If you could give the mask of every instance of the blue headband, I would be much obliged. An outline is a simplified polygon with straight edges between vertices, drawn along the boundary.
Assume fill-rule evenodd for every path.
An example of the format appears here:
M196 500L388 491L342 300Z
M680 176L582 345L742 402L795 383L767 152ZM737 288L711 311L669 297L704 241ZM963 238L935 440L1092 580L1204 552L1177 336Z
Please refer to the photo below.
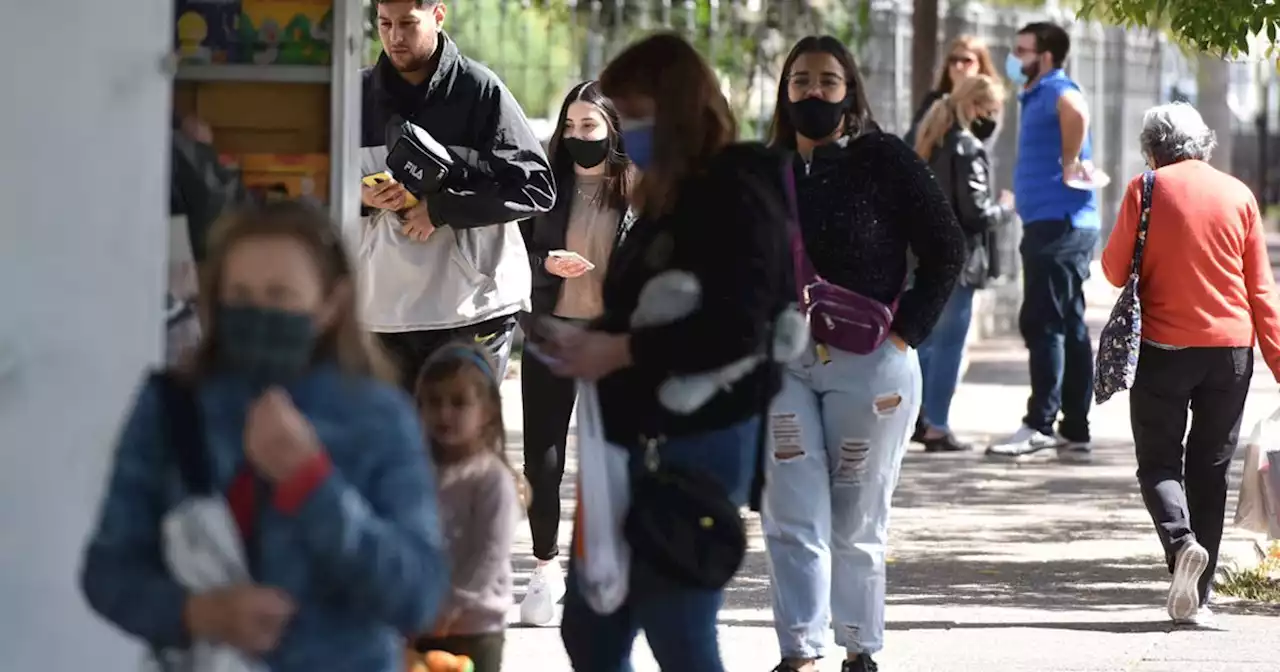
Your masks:
M474 350L466 347L453 345L442 348L430 357L429 362L440 362L450 360L463 360L470 361L478 367L486 377L496 384L498 381L492 366L486 358Z

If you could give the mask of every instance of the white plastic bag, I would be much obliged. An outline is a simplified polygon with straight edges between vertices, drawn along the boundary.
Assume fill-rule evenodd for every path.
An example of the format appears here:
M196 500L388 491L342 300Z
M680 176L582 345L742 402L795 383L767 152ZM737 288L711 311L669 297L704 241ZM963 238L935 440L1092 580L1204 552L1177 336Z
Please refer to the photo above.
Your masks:
M576 578L586 602L596 612L603 615L611 614L622 606L628 595L630 560L631 552L623 535L623 524L630 502L628 454L625 450L606 441L597 391L594 383L579 381L577 388L577 427L578 481L574 553Z
M1280 407L1275 412L1257 423L1247 442L1243 475L1234 520L1235 525L1243 529L1260 534L1265 534L1272 539L1280 538Z
M189 498L162 520L162 550L165 562L173 578L192 593L196 593L251 582L244 550L230 507L223 497ZM171 650L148 653L141 668L146 672L265 672L266 666L252 657L228 645L209 641L195 641L187 650Z

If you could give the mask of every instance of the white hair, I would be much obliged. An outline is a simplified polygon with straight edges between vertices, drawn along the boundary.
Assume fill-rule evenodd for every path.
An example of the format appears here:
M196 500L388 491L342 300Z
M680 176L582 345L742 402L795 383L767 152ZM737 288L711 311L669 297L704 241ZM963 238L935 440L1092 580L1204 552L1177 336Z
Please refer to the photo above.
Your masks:
M1216 146L1216 135L1204 122L1199 112L1192 106L1182 101L1153 107L1144 113L1140 142L1143 153L1158 167L1186 160L1208 160Z

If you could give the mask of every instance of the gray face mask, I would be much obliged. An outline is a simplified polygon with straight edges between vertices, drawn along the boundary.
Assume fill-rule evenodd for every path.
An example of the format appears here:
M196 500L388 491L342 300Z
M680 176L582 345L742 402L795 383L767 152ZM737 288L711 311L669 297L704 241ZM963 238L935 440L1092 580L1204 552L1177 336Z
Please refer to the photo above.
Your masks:
M216 332L219 364L226 370L246 377L256 384L265 387L289 382L304 373L312 362L316 339L315 323L312 315L261 307L219 305L216 316Z

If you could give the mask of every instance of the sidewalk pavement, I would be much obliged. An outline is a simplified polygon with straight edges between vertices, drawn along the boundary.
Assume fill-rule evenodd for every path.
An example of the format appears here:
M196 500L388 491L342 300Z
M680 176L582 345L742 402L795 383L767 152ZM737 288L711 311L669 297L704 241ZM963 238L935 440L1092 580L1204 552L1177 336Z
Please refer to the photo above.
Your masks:
M1096 409L1092 417L1097 456L1092 466L1063 465L1047 460L1017 465L985 462L980 454L925 455L915 446L907 456L894 504L888 584L886 649L875 657L885 672L1184 672L1273 672L1280 668L1280 608L1226 602L1215 607L1222 631L1172 629L1163 611L1168 576L1136 486L1125 394ZM1024 349L1012 340L978 343L952 410L955 429L966 438L983 442L1015 430L1029 394ZM779 659L769 605L767 568L757 519L751 518L752 547L737 579L729 586L720 619L722 650L728 672L767 672ZM512 610L505 669L558 672L570 670L556 628L521 628ZM1245 416L1245 429L1280 404L1280 391L1260 364ZM522 438L518 378L503 385L512 460L519 464ZM1114 300L1110 289L1092 280L1088 288L1095 337ZM527 526L522 525L515 549L518 600L532 566ZM1223 550L1228 557L1250 558L1250 537L1230 530ZM658 670L641 637L633 657L637 672ZM571 476L561 493L565 504L562 546L567 542L573 508ZM838 671L840 655L833 650L820 669ZM1241 465L1236 461L1228 516L1232 514Z

